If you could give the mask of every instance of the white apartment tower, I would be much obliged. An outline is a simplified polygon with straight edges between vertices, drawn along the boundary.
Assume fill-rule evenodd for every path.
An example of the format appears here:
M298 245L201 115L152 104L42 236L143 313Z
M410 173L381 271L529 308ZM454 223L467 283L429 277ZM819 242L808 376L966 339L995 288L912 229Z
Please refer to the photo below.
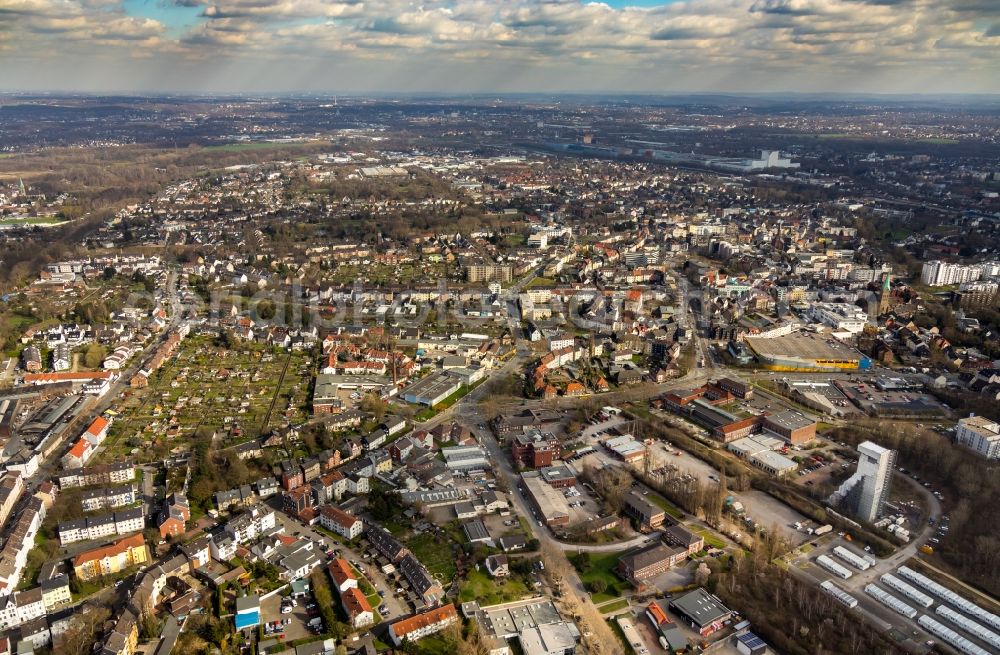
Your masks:
M990 459L1000 459L1000 424L980 416L970 416L970 417L959 420L956 427L956 439L958 443L971 449L981 456Z
M982 267L947 263L936 259L923 264L921 272L921 282L928 286L941 286L959 284L978 280L982 273Z
M829 502L836 506L842 506L861 520L871 523L876 521L889 494L896 453L867 440L858 446L859 458L856 472L830 497Z

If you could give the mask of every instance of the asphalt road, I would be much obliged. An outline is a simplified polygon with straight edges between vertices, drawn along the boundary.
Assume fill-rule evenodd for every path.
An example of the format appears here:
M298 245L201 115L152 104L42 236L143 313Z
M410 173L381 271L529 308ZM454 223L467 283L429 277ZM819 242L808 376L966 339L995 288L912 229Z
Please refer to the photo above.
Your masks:
M174 646L186 620L179 625L177 620L168 614L161 630L159 647L156 650L156 655L169 655Z

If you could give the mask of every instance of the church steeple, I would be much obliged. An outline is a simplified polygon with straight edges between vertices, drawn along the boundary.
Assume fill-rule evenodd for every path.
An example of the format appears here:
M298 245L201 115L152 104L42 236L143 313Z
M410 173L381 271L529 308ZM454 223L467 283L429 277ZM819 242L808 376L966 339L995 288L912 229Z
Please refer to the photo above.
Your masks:
M879 298L879 308L878 313L881 315L887 314L890 308L891 290L891 273L885 273L883 277L883 282L881 292Z

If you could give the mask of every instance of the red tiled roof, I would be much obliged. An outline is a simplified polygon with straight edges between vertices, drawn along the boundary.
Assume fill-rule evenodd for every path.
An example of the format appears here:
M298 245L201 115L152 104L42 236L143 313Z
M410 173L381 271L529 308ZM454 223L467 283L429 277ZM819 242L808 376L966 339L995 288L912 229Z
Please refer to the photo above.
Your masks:
M68 454L78 459L83 457L88 447L89 443L86 439L81 438L73 445Z
M457 619L457 612L454 604L450 604L427 611L409 618L403 619L392 624L392 631L398 638L402 639L408 634L416 630L448 620Z
M345 528L350 528L357 523L358 519L354 516L336 507L327 505L321 511L324 516L331 519Z
M87 429L87 433L94 435L98 435L109 426L109 422L105 417L97 416Z
M74 372L25 374L23 379L26 384L31 383L74 381L81 381L105 379L111 380L114 374L109 371L104 371L100 372Z
M72 560L75 568L86 562L102 559L107 556L114 556L124 552L130 549L142 547L145 542L142 534L136 534L108 545L80 553Z
M353 572L347 561L341 558L337 558L328 567L329 573L339 588L345 582L352 580L357 580L357 576Z
M364 612L372 612L372 609L366 597L361 593L359 589L355 587L350 587L342 595L342 599L346 612L351 618L355 617Z

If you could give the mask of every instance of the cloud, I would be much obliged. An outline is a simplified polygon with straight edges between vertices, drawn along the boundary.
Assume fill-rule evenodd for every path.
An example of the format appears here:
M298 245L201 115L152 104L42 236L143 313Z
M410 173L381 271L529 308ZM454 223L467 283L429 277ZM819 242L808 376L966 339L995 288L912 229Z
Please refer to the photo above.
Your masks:
M0 0L0 48L17 54L21 63L80 62L141 54L161 59L165 67L173 58L201 71L220 64L246 71L246 79L268 70L260 85L297 79L298 70L330 69L330 56L347 73L336 78L371 84L403 79L408 84L468 83L469 89L494 79L528 81L543 88L563 88L572 80L582 80L596 90L637 83L636 90L663 90L667 84L697 89L710 82L763 90L786 88L868 89L877 80L891 80L886 90L924 90L921 80L945 81L956 67L970 72L961 83L975 91L1000 91L1000 0L682 0L653 7L612 7L605 3L571 0L156 0L125 5L122 0ZM0 85L10 84L19 67L0 68Z

